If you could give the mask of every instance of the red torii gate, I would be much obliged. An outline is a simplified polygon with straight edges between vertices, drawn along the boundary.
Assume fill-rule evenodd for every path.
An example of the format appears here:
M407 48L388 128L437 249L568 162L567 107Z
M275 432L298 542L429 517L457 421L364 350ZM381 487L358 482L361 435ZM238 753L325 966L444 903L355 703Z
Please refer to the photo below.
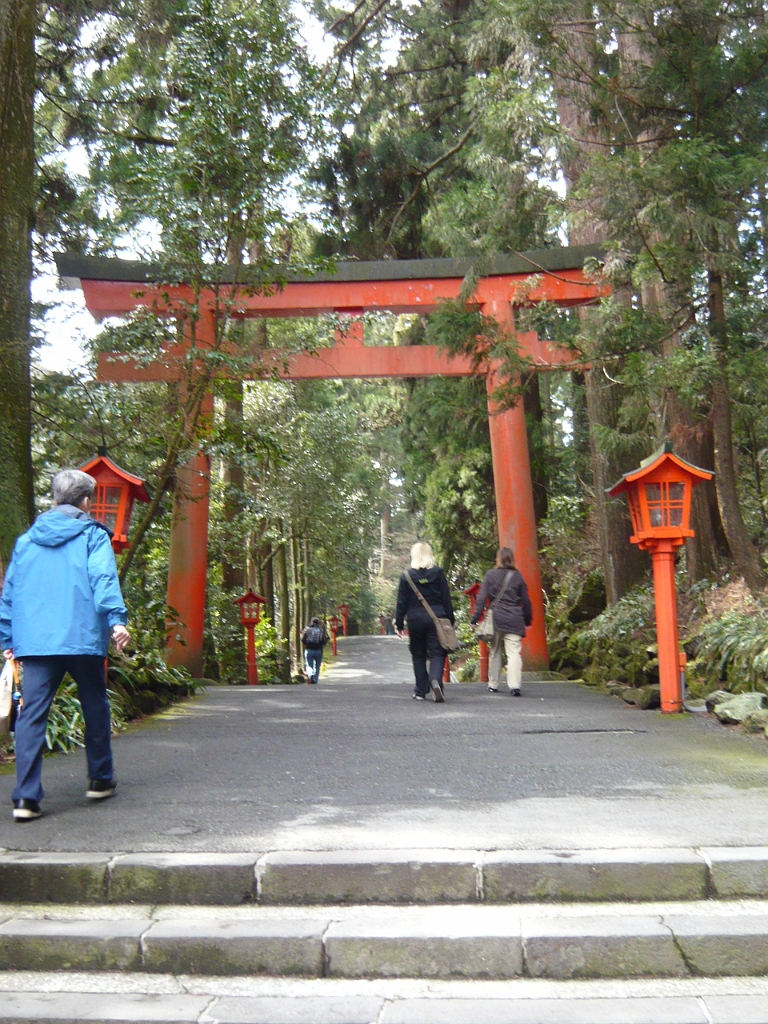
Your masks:
M434 346L365 346L360 316L366 312L429 313L445 300L458 298L470 260L437 259L405 261L341 262L334 272L291 278L269 294L237 295L238 315L249 317L303 317L332 313L351 316L350 327L334 346L313 353L284 357L275 352L279 376L289 379L365 378L486 375L490 432L500 546L511 546L531 594L534 618L522 649L526 669L547 669L548 657L525 416L520 401L511 409L499 410L493 400L497 368L490 366L479 372L466 357L450 357ZM207 565L209 460L200 452L178 471L170 545L167 603L177 616L167 653L170 663L185 665L195 677L201 675ZM537 251L495 258L478 285L471 303L514 334L514 305L548 300L562 307L588 304L609 293L607 286L584 277L584 260L599 255L597 247L583 246ZM96 318L125 315L141 305L177 317L195 298L189 285L157 285L158 273L150 266L126 260L59 254L56 258L59 275L71 287L82 287L88 311ZM99 358L99 380L120 383L179 379L178 360L170 350L165 361L148 364L102 353ZM544 371L574 365L572 354L529 333L516 333L520 355L530 360L532 367ZM202 293L195 339L202 346L215 340L216 297Z

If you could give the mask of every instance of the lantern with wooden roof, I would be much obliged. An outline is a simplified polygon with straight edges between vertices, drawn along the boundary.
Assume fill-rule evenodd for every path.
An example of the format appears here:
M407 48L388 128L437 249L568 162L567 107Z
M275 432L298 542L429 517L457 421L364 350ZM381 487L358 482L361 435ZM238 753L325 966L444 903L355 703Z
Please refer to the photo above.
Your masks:
M659 540L671 540L678 546L695 533L690 529L691 492L694 486L712 479L712 473L695 466L673 454L670 444L666 445L642 462L639 468L626 474L607 492L612 496L626 492L634 531L629 540L643 548L650 548Z
M675 578L675 551L695 533L690 527L691 494L694 486L713 478L713 473L695 466L673 454L671 445L667 443L608 490L609 495L627 494L633 529L630 541L651 554L654 580L661 706L663 712L680 712L683 707L681 656L679 650Z
M112 547L116 554L128 547L128 535L133 505L136 500L147 503L151 500L144 479L129 473L120 467L107 456L106 449L100 449L97 456L80 467L81 471L90 474L96 481L96 487L91 502L91 516L106 526L113 532Z
M259 681L257 659L255 643L255 627L260 619L260 609L262 605L268 603L266 599L249 588L247 592L233 601L238 607L241 624L246 628L247 650L246 666L247 670L248 685L257 685Z

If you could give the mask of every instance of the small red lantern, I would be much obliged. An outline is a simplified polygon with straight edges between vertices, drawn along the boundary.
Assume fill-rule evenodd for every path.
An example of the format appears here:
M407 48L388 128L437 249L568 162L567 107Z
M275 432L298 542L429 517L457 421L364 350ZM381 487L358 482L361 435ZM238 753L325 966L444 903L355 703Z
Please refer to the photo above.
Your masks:
M489 683L489 647L486 641L478 639L479 657L479 682ZM481 588L481 583L477 581L467 588L462 592L468 597L470 604L470 612L472 616L475 611L477 598Z
M331 634L333 655L337 656L337 638L339 630L342 624L340 619L336 615L329 617L328 624Z
M150 499L144 480L127 472L115 464L102 449L96 457L80 467L81 471L90 474L96 481L96 486L92 500L91 509L91 516L106 526L113 532L112 547L116 554L128 547L128 535L133 504L137 500L148 503Z
M674 455L670 445L666 445L643 462L638 469L626 474L607 492L612 496L626 492L634 531L629 541L651 553L654 579L661 702L662 712L679 712L682 708L682 693L674 570L675 550L695 534L690 528L691 493L694 486L713 478L713 473L699 468Z
M350 606L345 603L339 604L339 611L342 617L343 629L343 634L346 638L348 634L348 617L350 610Z
M250 590L233 602L238 606L241 624L246 628L247 638L247 669L249 685L258 685L258 672L255 645L255 635L254 630L260 619L260 606L266 603L266 599Z

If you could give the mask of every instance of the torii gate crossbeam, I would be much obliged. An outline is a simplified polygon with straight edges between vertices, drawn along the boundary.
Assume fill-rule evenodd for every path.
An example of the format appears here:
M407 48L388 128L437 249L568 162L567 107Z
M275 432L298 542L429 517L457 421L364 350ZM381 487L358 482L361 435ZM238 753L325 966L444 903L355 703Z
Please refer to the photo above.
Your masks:
M340 263L333 273L287 278L282 288L237 297L233 315L245 317L304 317L333 312L354 318L347 334L331 347L284 358L275 352L278 374L285 379L369 378L473 375L479 372L468 358L448 356L434 346L365 346L359 317L365 312L428 313L448 299L457 299L470 265L468 259ZM513 306L547 300L566 307L592 303L609 292L606 285L588 279L582 270L586 258L599 256L599 249L587 246L546 250L496 258L478 284L472 302L517 338L519 353L542 371L575 365L572 354L539 339L535 333L515 334ZM503 411L494 406L495 367L485 368L500 546L511 546L531 592L535 620L523 644L524 666L531 671L549 666L526 427L522 403ZM187 666L195 677L201 675L207 562L209 464L202 452L181 468L174 506L168 581L168 607L175 610L175 625L167 654L170 662ZM139 306L148 306L162 315L174 316L195 298L188 285L158 286L158 272L151 267L128 261L67 255L55 258L61 278L82 287L88 310L97 318L125 315ZM162 361L147 365L121 356L99 355L99 380L121 383L178 379L183 347L168 350ZM200 296L201 317L196 330L199 344L214 341L215 295ZM264 376L264 363L259 363L245 379Z

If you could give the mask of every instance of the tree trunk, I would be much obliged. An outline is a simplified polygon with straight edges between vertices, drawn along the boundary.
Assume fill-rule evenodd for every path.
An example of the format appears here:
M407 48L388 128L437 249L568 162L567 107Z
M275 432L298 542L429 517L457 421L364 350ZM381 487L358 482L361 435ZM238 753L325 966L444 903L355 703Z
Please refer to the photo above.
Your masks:
M277 526L281 538L274 561L279 599L279 610L280 614L279 631L281 646L278 658L281 676L283 683L289 683L291 675L290 648L290 603L287 559L282 520L277 520Z
M389 544L390 524L390 508L388 502L382 506L380 517L380 542L381 554L379 570L378 574L380 578L384 578L386 574L386 562ZM388 495L383 493L383 500L386 502Z
M302 538L303 574L305 612L304 621L308 623L313 614L312 603L312 598L310 584L310 568L309 545L308 537Z
M631 524L625 499L608 497L606 490L612 485L646 453L637 452L637 460L628 458L620 461L597 445L593 431L590 438L595 511L603 565L607 600L609 604L615 603L633 586L641 580L648 570L648 557L634 545L630 544ZM620 403L619 385L613 384L603 375L599 365L595 365L586 375L586 399L590 422L617 429Z
M237 522L243 510L244 473L236 452L229 455L224 464L222 478L224 493L223 511L226 528L226 541L222 561L222 575L224 588L229 591L243 591L245 587L245 569L242 540L236 536ZM229 443L241 450L243 437L243 381L230 382L223 385L225 396L224 424L226 437Z
M275 624L275 596L274 573L274 559L273 546L271 540L267 540L260 546L260 562L263 566L262 577L262 595L266 600L266 608L269 614L271 622Z
M707 577L716 569L718 560L718 538L724 538L717 502L714 483L704 483L693 490L691 504L691 527L696 535L685 542L687 579L692 583ZM676 389L668 389L665 396L664 425L667 436L674 446L676 453L686 460L704 469L714 469L711 435L711 423L702 420L681 397ZM643 308L664 318L671 331L661 347L664 360L670 360L681 345L680 331L674 328L672 308L683 303L670 301L670 288L660 281L643 285L641 293Z
M715 484L721 519L736 568L754 593L763 587L764 579L757 551L748 534L741 512L736 481L736 472L733 446L731 404L727 378L727 326L725 314L722 277L716 270L710 269L708 274L710 331L717 363L712 388L712 407L711 416L714 444Z
M4 403L4 414L0 420L0 463L3 469L3 486L0 492L0 570L7 565L17 536L28 528L34 516L34 502L31 454L30 289L32 275L31 236L34 214L34 137L35 51L36 5L34 0L0 0L0 390Z
M589 425L593 499L600 542L608 603L614 603L647 572L647 558L628 540L631 531L626 502L607 497L605 490L630 468L630 455L621 461L598 448L594 427L601 426L618 430L619 398L616 385L611 384L603 373L599 359L593 359L591 370L585 374L586 402ZM567 139L561 155L563 171L569 194L577 183L591 155L600 152L600 130L591 117L592 76L595 68L595 22L592 8L587 3L576 3L563 10L563 19L557 28L561 44L567 55L552 74L559 119ZM605 240L605 229L595 205L583 200L577 202L569 195L569 241L575 245L600 243ZM589 312L582 309L581 314L585 324Z
M292 532L290 538L290 550L292 574L292 583L294 618L293 625L293 637L296 667L300 665L302 647L301 642L301 633L305 624L303 617L304 612L301 591L299 544L298 540Z
M230 596L226 605L234 622L238 619L234 599L245 591L247 551L238 535L238 521L243 509L244 472L235 452L228 454L224 462L222 472L225 541L222 556L222 589ZM227 439L238 451L242 449L243 427L243 385L241 381L229 381L222 385L225 394L224 427ZM234 680L246 679L247 671L245 644L238 644L232 651L220 652Z
M584 373L575 371L570 374L570 396L569 401L573 416L574 482L578 491L582 491L591 473L591 456L589 422L586 400L586 385Z
M529 448L535 519L538 526L547 515L548 507L548 483L546 449L544 434L544 418L540 392L539 373L533 372L522 378L523 404L526 421L526 428Z

